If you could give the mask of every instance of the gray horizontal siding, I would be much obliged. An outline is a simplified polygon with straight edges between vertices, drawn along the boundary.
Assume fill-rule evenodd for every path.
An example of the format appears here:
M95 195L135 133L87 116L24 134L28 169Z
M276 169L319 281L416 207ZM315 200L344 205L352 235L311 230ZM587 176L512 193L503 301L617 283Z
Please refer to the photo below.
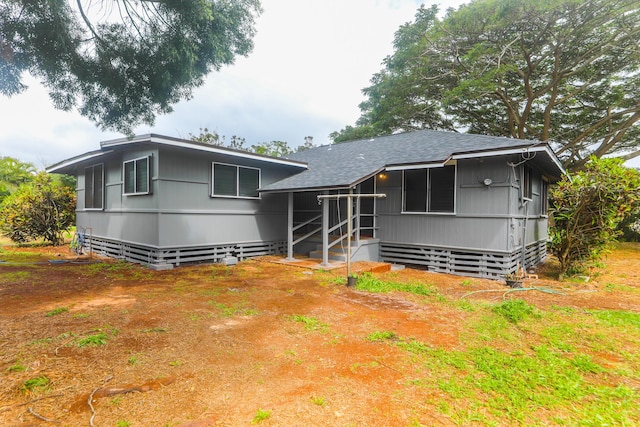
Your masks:
M402 242L412 244L426 244L434 246L465 248L477 250L508 251L507 242L509 218L473 218L469 217L459 218L454 216L409 214L379 214L378 219L378 237L385 242Z

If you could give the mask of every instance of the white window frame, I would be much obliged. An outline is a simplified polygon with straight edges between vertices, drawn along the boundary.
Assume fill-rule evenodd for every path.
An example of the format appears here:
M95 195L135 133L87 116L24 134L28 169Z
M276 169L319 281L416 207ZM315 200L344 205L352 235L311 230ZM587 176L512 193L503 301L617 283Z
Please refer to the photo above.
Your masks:
M85 207L84 205L85 210L99 211L104 210L105 194L105 188L106 188L104 179L105 175L104 168L104 163L98 163L84 168L84 188L85 194L84 201ZM94 169L99 166L101 167L101 175L102 189L100 203L100 207L86 207L86 196L88 184L86 179L87 175L86 172L88 168ZM92 205L95 205L95 194L93 182L92 183ZM92 173L92 178L96 174Z
M220 162L212 162L211 169L211 178L210 197L219 198L242 199L257 200L261 198L260 194L257 190L261 187L261 169L259 168L226 163ZM236 184L235 195L222 195L214 193L215 187L215 165L219 165L223 166L234 167L236 170ZM256 191L257 196L239 196L240 186L240 169L258 170L258 185Z
M144 156L133 159L123 161L122 174L122 187L123 195L128 196L147 195L152 193L151 188L151 156ZM146 159L147 163L147 176L146 174L147 190L145 191L137 191L137 162L144 159ZM134 177L133 183L134 185L134 192L127 192L126 185L126 165L129 163L133 163L134 167L133 173Z
M445 212L439 211L431 211L430 201L431 193L431 170L435 169L437 168L420 168L426 170L427 174L426 189L426 205L424 211L406 211L405 209L406 203L405 170L402 171L402 182L401 186L402 196L402 200L401 213L411 215L455 215L457 206L457 165L447 165L446 167L454 167L453 188L453 210Z

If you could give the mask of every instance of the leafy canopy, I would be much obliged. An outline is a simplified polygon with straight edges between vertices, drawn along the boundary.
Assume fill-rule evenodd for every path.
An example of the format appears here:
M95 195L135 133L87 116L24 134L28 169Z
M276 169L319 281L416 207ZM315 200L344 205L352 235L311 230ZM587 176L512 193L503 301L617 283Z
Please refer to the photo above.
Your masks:
M64 110L77 109L101 128L130 133L134 126L141 123L153 124L156 115L172 111L172 104L190 97L193 89L201 84L208 73L234 61L235 55L246 55L253 49L254 17L261 12L259 0L192 0L188 1L158 0L71 1L55 0L4 0L0 7L0 93L9 96L25 91L23 76L26 71L39 78L48 89L54 107Z
M4 198L16 190L20 185L31 181L34 177L36 173L36 169L31 163L27 163L11 157L0 157L0 202L1 204Z
M550 250L560 260L562 276L567 272L578 272L584 268L587 263L598 259L620 233L617 228L618 224L632 213L634 207L640 200L640 174L637 170L624 167L621 159L609 158L599 159L592 157L583 170L566 177L551 189L550 209L552 217L550 232Z
M598 157L615 154L628 159L639 155L640 128L640 3L636 0L476 0L455 10L450 9L443 19L438 18L436 6L418 8L414 21L401 26L395 35L393 54L384 60L384 68L372 77L370 86L362 90L367 98L360 106L362 114L355 127L348 127L331 135L336 142L344 140L418 129L463 130L480 134L549 141L569 169L581 169L592 155Z
M226 137L219 134L216 130L211 131L207 128L200 128L200 133L196 135L189 133L191 141L219 146L224 146L228 148L255 153L257 154L275 157L285 157L295 151L301 151L315 147L312 136L308 136L304 138L305 142L294 150L290 147L286 141L275 141L265 142L258 144L253 144L249 147L245 147L246 139L235 135L230 138L229 142L226 141Z
M59 244L62 240L62 233L74 223L75 217L75 204L76 200L74 190L45 172L39 172L31 182L22 185L14 192L5 198L0 207L0 231L14 242L21 243L27 242L41 238L55 245Z

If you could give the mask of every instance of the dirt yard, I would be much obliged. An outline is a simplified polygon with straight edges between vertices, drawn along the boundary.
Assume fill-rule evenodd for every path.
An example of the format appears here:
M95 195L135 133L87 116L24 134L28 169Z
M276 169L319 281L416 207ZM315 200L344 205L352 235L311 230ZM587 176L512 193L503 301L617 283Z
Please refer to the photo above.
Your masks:
M244 262L234 267L208 265L184 266L168 271L151 271L139 266L111 260L71 262L66 248L4 248L0 253L0 426L238 426L255 424L267 426L442 426L467 424L442 408L468 403L440 389L416 385L430 377L428 369L403 349L365 338L376 331L390 331L447 352L464 348L470 311L461 309L460 300L489 305L511 298L521 298L539 309L618 310L640 313L640 245L624 245L607 257L606 268L594 271L588 282L554 282L556 265L551 261L538 271L538 279L527 279L524 287L543 287L555 292L521 291L505 294L509 289L501 282L431 273L412 269L375 274L378 278L430 284L437 292L427 296L402 292L376 293L360 291L335 283L335 277L345 277L345 270L320 271L279 264L275 256ZM617 356L607 349L589 354L593 361L604 367L615 365ZM512 419L489 413L484 420L470 420L468 424L512 425ZM533 418L544 424L555 424L558 414L536 414L515 424L528 425ZM639 393L640 375L637 371L625 377L626 386ZM638 354L637 343L632 340L624 352ZM570 418L566 425L580 425L580 419ZM631 357L631 366L637 368L637 356ZM366 269L372 266L361 263L354 268Z

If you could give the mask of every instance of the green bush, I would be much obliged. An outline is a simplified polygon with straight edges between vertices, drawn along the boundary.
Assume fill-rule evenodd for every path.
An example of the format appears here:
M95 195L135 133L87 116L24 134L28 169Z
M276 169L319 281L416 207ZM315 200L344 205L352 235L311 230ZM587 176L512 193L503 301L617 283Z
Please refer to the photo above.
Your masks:
M75 196L74 191L49 175L43 172L34 177L33 181L22 185L13 193L5 198L0 206L0 231L14 242L23 243L42 238L46 241L56 245L61 243L63 238L63 232L73 224L75 219Z
M640 197L640 173L636 170L624 167L621 159L609 158L600 159L592 158L582 171L577 172L570 177L566 176L552 189L550 198L551 226L549 233L551 241L549 247L552 253L557 256L561 267L560 279L568 272L578 272L585 268L589 262L597 261L616 239L620 233L617 228L618 224L631 214Z

